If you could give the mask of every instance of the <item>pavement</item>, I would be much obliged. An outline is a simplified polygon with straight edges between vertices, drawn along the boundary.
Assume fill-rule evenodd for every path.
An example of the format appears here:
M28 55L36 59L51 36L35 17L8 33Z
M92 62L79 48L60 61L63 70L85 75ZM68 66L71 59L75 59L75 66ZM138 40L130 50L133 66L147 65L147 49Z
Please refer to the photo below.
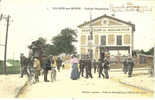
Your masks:
M153 98L154 81L152 77L149 77L148 72L148 70L137 70L133 72L133 77L129 78L127 77L129 76L120 71L118 72L117 70L116 72L112 70L108 73L110 74L110 79L108 79L98 78L98 74L96 73L94 74L93 72L93 79L88 79L81 77L80 79L76 80L71 80L70 78L70 74L71 70L61 70L61 72L58 72L57 75L57 81L53 82L47 82L47 83L43 81L43 76L40 76L40 82L32 85L29 85L25 90L21 96L18 97L23 98ZM48 77L49 81L50 79L50 74Z
M123 73L121 69L111 69L109 73L110 77L110 79L108 79L98 78L98 73L93 73L93 79L87 79L83 77L77 80L71 80L70 77L71 69L66 69L62 70L59 72L57 72L57 80L54 82L49 82L47 83L43 81L43 77L41 74L40 78L40 82L32 85L28 84L24 87L23 92L20 92L27 80L27 77L22 78L21 79L19 74L9 75L0 75L0 84L1 82L0 89L0 98L14 98L19 92L19 98L107 98L111 97L118 98L153 98L154 88L154 78L149 76L148 71L149 70L144 68L134 69L133 73L133 77L128 78L128 75ZM48 79L50 80L50 73L49 71Z
M19 92L20 90L24 85L27 80L27 77L25 76L22 78L21 79L19 74L13 74L11 75L0 75L0 98L15 98L15 97Z
M135 70L133 73L132 77L129 77L128 79L128 75L123 73L119 73L119 75L120 79L119 79L121 83L127 84L138 88L146 90L146 91L155 92L154 89L154 85L155 81L153 76L152 78L148 73L148 70Z

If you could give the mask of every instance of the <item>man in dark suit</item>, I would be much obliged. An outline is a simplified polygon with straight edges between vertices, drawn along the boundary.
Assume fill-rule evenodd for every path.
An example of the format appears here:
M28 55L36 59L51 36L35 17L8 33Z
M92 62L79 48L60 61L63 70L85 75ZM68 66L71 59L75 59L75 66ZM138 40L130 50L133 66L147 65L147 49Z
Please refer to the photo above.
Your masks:
M56 60L57 69L60 73L61 60L59 56Z
M104 67L104 72L106 79L110 79L109 78L108 70L110 69L110 63L106 57L104 60L104 64L103 69Z
M86 78L90 78L88 77L93 78L91 71L91 64L92 66L90 56L86 61Z
M83 59L82 58L79 62L80 66L80 73L82 76L83 78L84 68L85 64Z
M103 72L103 68L102 61L103 60L99 59L98 64L98 68L99 78L101 78L101 75L104 79L104 74L101 72Z
M131 56L129 56L128 59L128 77L132 77L132 75L134 64L133 60Z
M20 60L21 70L21 78L23 78L23 75L26 74L27 74L28 78L29 77L29 73L27 71L28 59L23 55L25 54L21 54L20 56Z
M100 54L100 57L103 63L105 57L105 53L103 49Z
M96 73L97 65L97 63L95 59L94 58L93 65L94 69L94 73Z
M48 78L47 80L48 72L50 70L51 70L52 59L52 55L51 55L46 59L46 63L44 67L43 66L44 72L44 80L45 82L49 82Z

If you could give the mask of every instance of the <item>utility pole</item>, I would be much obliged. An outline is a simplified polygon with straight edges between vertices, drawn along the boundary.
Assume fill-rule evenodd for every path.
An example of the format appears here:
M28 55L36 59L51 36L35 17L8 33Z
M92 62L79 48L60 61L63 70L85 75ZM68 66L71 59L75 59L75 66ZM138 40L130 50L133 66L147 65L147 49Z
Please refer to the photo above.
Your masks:
M6 19L6 24L7 22L6 29L6 33L5 40L5 44L4 45L2 44L0 45L5 47L4 53L4 57L3 68L3 74L6 74L6 65L7 53L7 49L8 35L9 25L10 19L10 15L7 16L7 17L2 14L1 13L0 20L5 19Z
M8 36L9 24L10 18L9 14L6 18L7 23L6 30L5 44L4 57L4 62L3 73L6 74L6 66L7 52L7 44L8 40Z

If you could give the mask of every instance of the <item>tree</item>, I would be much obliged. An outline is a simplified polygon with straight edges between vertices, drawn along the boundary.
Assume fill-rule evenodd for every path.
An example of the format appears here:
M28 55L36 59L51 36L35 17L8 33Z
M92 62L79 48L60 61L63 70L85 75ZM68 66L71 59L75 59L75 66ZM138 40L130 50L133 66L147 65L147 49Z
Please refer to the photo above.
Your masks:
M75 53L76 50L73 44L71 43L76 42L77 42L76 37L77 39L77 35L76 32L72 29L66 28L62 30L61 29L61 33L54 37L52 40L53 45L55 45L56 49L59 54L63 53L67 54L71 54Z
M46 45L46 39L42 38L44 37L40 37L39 36L38 41L40 41L42 45Z
M48 55L46 56L50 55L54 55L55 56L59 54L59 53L55 45L47 44L45 50L45 55Z
M154 49L152 48L147 51L141 50L140 52L141 54L150 55L154 55Z

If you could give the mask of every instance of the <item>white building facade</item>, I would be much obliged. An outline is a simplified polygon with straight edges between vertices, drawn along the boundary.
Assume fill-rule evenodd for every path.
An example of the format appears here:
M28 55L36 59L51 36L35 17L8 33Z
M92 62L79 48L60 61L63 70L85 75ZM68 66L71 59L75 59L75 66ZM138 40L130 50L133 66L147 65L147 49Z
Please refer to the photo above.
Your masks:
M130 23L131 22L126 22L122 20L110 16L104 15L102 16L92 20L91 22L87 22L78 26L80 29L80 35L79 33L80 41L80 55L84 55L89 53L89 50L91 50L93 59L99 59L100 57L100 53L102 50L111 54L109 55L125 55L132 54L132 52L134 48L133 44L134 42L134 37L135 25ZM90 34L91 30L93 34L93 39L91 43L89 43Z

